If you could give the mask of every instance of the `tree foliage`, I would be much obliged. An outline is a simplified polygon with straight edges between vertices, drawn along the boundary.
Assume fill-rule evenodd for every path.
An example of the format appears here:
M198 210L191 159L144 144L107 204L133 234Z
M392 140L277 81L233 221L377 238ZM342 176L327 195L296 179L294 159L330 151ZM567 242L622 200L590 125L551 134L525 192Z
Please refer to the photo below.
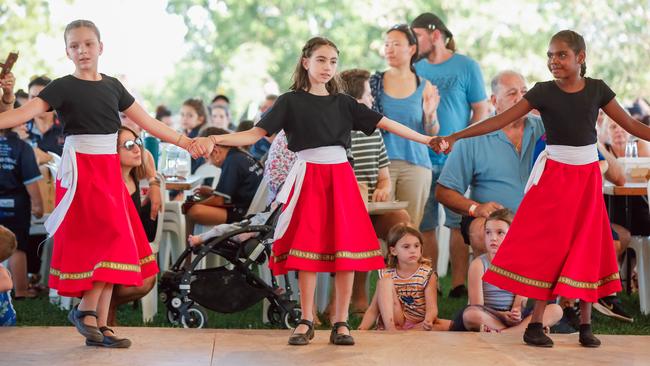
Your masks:
M285 0L281 1L259 0L170 0L167 11L183 16L188 29L186 39L192 46L190 54L179 66L177 76L168 82L169 87L161 97L177 103L178 99L197 95L208 98L218 91L234 95L241 86L237 80L245 78L246 70L240 70L237 77L223 77L245 62L249 72L276 80L283 92L288 86L301 48L307 39L318 34L332 39L342 52L340 68L361 67L374 70L386 67L380 53L383 44L383 34L392 24L408 22L421 12L432 11L441 16L454 34L460 52L475 58L481 64L487 84L491 76L501 69L510 68L522 72L531 82L550 78L544 57L550 36L561 29L573 29L584 35L588 46L588 75L606 80L621 96L632 97L650 91L650 71L645 63L650 57L650 0L553 0L543 1L523 0L515 2L500 0L459 0L452 2L417 0L407 3L384 0ZM265 58L259 62L249 62L240 58ZM256 64L261 70L251 70ZM241 59L233 60L235 54Z
M26 88L22 84L32 75L36 73L43 74L51 72L51 68L45 60L48 55L42 55L37 52L36 44L39 36L53 32L49 18L49 6L47 0L13 0L11 1L0 1L0 58L2 63L9 52L17 51L20 46L19 58L12 71L17 79L17 88Z

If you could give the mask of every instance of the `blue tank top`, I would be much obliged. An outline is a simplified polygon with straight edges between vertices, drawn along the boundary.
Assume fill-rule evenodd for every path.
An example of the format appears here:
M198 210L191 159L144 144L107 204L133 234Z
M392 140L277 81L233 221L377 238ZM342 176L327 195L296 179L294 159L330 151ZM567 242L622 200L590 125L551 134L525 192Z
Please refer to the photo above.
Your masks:
M506 311L511 310L515 295L512 293L497 287L487 282L482 281L483 294L484 302L484 306L501 311ZM484 273L486 272L490 264L486 253L478 257L481 259L484 269Z
M426 134L424 130L423 121L422 97L426 82L423 80L414 92L409 96L405 98L394 98L388 95L384 91L380 96L380 102L385 116L402 124L422 134ZM389 160L403 160L415 165L430 169L432 168L431 162L428 155L428 147L422 144L411 141L388 132L385 132L383 136Z

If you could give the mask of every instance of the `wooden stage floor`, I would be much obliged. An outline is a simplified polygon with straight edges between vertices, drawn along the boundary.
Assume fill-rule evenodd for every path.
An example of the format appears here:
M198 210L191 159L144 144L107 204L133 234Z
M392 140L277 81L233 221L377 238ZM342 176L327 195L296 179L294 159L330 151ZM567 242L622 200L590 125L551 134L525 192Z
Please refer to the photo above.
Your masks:
M199 330L164 328L120 328L119 333L134 340L132 348L125 350L99 349L83 345L82 339L72 327L16 327L0 329L0 365L12 366L27 365L119 365L124 366L157 365L342 365L356 366L367 365L539 365L650 365L650 336L600 336L604 345L597 349L584 349L577 344L577 335L552 335L556 346L551 349L541 349L523 345L519 334L491 334L436 332L353 332L358 345L350 347L339 347L328 344L329 331L318 331L312 345L301 347L292 347L285 344L290 331L270 330Z

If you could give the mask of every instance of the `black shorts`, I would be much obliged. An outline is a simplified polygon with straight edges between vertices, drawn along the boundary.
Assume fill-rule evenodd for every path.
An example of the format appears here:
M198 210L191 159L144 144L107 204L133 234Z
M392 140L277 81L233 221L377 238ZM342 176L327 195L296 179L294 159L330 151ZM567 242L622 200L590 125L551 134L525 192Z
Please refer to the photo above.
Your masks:
M229 223L234 223L242 221L245 217L246 216L247 208L241 207L228 207L226 208L227 214L226 223L231 224Z
M470 226L475 217L467 216L462 216L461 222L460 225L460 231L465 243L465 244L470 245L470 237L469 232Z

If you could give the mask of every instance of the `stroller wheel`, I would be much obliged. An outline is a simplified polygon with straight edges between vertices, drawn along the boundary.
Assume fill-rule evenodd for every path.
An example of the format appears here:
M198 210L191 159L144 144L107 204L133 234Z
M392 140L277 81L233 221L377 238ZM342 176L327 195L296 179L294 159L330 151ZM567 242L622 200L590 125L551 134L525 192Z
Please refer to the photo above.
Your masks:
M186 328L203 328L207 323L207 316L203 310L195 306L191 306L193 307L188 308L186 312L182 313L180 317L181 324Z
M299 305L295 303L291 305L289 312L283 311L281 320L282 318L281 326L286 329L290 329L295 328L298 324L302 317L302 313L301 309Z
M167 318L170 323L175 326L181 325L180 324L180 314L171 310L168 310L167 313Z
M282 316L283 310L279 307L275 305L271 304L268 309L267 312L267 316L271 324L276 327L281 327L282 325Z

